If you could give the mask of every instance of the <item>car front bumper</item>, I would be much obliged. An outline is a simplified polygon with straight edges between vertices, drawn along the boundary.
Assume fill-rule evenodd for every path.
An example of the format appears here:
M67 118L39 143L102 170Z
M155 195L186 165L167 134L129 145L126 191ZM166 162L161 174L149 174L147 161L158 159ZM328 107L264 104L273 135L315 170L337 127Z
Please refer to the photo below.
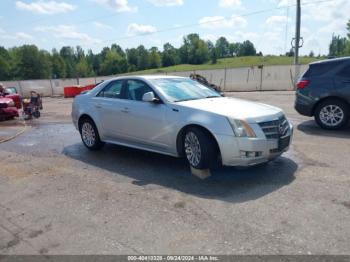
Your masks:
M0 108L0 118L17 117L19 116L18 109L15 107L8 107L6 108Z
M226 135L220 135L216 136L219 145L221 156L223 166L252 166L264 163L272 160L278 157L288 150L292 141L293 135L293 128L290 124L290 129L288 133L283 138L277 139L255 138L242 138Z

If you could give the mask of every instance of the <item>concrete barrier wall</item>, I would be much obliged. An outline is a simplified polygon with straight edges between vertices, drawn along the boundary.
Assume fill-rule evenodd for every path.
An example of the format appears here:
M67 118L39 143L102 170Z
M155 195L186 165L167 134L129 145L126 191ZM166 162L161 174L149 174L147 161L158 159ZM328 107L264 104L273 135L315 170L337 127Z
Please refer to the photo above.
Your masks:
M295 78L295 67L290 65L284 66L264 66L263 68L255 67L235 68L208 70L187 71L183 72L159 73L158 74L174 75L178 76L189 77L191 73L196 73L206 77L208 81L220 86L223 91L251 91L280 90L293 90L293 82ZM95 84L117 76L102 76L96 77L73 79L32 80L16 81L4 81L3 84L9 87L16 87L20 94L28 97L31 90L35 90L45 96L63 95L63 90L65 86L83 85ZM300 73L302 73L309 67L306 65L302 65L299 69Z

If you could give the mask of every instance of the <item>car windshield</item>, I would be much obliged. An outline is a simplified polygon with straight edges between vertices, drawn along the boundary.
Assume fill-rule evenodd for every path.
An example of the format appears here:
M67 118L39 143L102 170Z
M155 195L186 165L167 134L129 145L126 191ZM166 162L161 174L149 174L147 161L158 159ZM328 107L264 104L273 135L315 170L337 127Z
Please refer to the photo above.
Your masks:
M161 78L159 79L153 79L149 80L152 84L156 86L159 91L171 102L179 102L184 101L202 99L209 98L222 97L218 92L190 79L182 78Z
M5 89L5 93L12 94L16 94L17 93L15 88L11 87Z

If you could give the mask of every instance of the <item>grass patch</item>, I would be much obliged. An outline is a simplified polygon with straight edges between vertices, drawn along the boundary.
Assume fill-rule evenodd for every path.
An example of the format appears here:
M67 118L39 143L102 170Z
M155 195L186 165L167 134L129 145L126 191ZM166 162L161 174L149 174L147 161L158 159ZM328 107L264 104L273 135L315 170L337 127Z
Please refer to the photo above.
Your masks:
M132 74L149 74L164 73L180 71L210 70L213 69L234 68L255 66L262 65L268 66L275 65L293 65L293 57L281 56L265 56L261 57L257 56L250 56L246 57L238 57L219 59L216 64L212 64L209 62L205 64L200 65L196 65L184 64L174 66L166 67L155 69L151 69L129 73ZM299 62L302 64L307 64L319 60L326 59L322 57L321 58L301 57Z

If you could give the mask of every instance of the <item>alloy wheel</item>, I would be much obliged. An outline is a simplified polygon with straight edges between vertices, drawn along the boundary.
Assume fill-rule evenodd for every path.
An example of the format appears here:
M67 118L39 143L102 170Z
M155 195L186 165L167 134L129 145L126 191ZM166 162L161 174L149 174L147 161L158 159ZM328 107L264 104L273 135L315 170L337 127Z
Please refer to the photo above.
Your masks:
M325 125L330 127L334 127L340 125L342 122L344 118L344 111L339 106L335 105L328 105L324 107L323 107L320 112L319 115L321 122Z
M200 144L200 143L197 137L193 132L190 132L186 134L185 138L185 142L184 144L186 156L190 164L194 167L198 166L200 163L202 155Z
M89 122L85 122L82 126L82 138L84 142L88 147L92 147L95 143L96 137L95 131L93 127Z

